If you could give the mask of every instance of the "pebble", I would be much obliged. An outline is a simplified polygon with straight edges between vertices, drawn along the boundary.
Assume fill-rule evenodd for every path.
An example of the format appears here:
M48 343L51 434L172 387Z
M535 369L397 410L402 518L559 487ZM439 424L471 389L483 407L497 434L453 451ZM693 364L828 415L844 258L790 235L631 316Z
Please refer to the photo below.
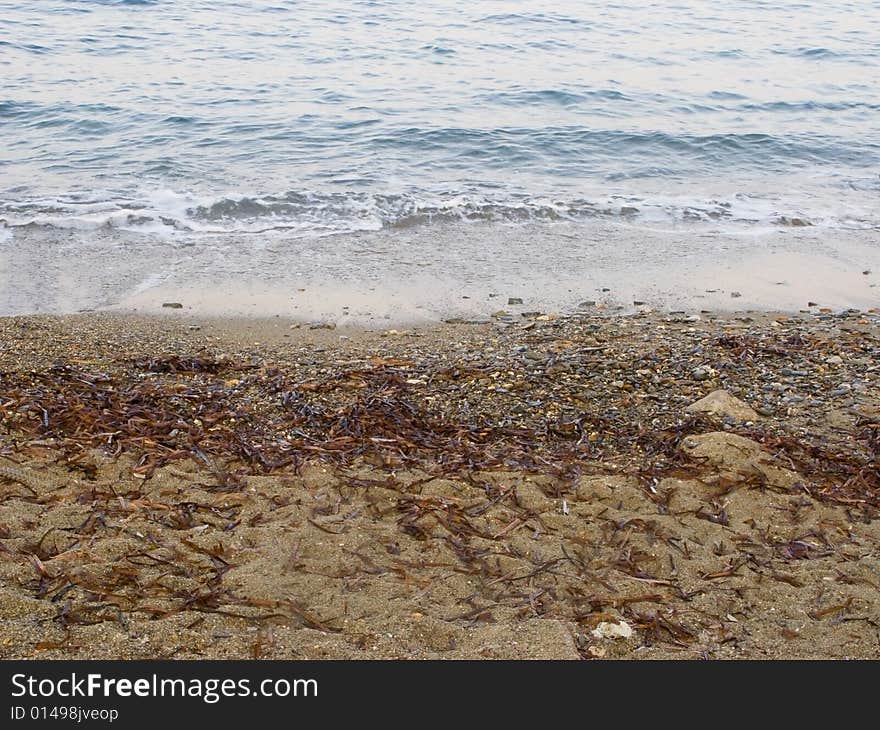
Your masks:
M162 308L181 309L183 308L182 303L176 302L166 302L162 304Z
M508 300L508 305L522 305L523 303L523 298L511 297Z
M714 373L713 369L707 366L698 366L691 371L691 375L695 380L702 381L710 379Z
M781 216L777 221L782 225L786 225L794 227L805 227L814 225L810 221L805 218Z
M605 622L599 623L595 629L591 632L595 638L612 639L629 639L633 634L633 629L629 624L622 620L617 623Z
M784 367L779 370L780 375L791 377L802 377L808 374L806 371L793 369L786 367Z

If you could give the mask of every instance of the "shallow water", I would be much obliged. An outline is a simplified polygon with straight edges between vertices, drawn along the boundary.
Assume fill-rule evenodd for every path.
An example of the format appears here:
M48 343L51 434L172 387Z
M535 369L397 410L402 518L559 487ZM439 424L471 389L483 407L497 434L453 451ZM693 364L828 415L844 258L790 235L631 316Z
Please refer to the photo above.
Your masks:
M0 3L0 253L6 284L0 295L0 312L118 305L157 286L196 288L209 280L251 286L268 279L284 289L304 279L340 290L412 290L408 260L426 276L432 295L400 300L435 311L468 289L532 288L552 307L615 278L622 299L651 287L673 303L676 289L663 283L685 266L725 265L714 252L735 250L737 263L780 248L860 271L872 267L880 223L880 99L880 3L867 0L840 3L743 1L658 3L645 13L641 3L559 0L525 3L477 2L228 2L39 0ZM21 284L23 273L55 255L56 278ZM60 288L78 296L48 296ZM772 302L755 294L756 306Z

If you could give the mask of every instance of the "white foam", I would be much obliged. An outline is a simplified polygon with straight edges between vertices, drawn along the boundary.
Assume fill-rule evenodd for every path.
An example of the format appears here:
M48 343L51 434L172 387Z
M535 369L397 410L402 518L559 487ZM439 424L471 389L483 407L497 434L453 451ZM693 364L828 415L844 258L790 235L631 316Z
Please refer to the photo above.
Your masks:
M17 204L13 214L4 216L8 226L46 226L85 232L105 228L155 235L167 239L234 234L301 238L370 231L442 221L486 221L515 224L530 223L578 222L598 218L617 219L631 226L657 227L706 224L736 235L763 235L788 219L801 218L817 229L866 230L880 227L878 214L859 200L842 200L831 191L824 195L789 192L785 195L732 193L724 196L704 197L655 191L644 195L601 193L566 199L558 196L472 191L429 192L392 194L295 192L278 195L245 195L238 191L215 191L199 194L168 189L154 189L123 198L97 194L90 200L40 200Z

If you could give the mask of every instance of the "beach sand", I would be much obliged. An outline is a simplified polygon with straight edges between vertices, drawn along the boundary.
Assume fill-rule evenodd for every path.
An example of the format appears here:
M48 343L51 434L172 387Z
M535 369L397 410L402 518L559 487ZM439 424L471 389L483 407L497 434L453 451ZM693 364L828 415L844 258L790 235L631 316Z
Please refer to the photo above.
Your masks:
M880 480L876 462L880 441L880 319L876 312L820 312L795 314L501 316L486 324L442 324L390 330L315 328L286 319L195 318L187 312L151 317L106 313L0 319L0 658L683 658L863 658L880 656ZM709 402L708 412L687 408L721 389Z

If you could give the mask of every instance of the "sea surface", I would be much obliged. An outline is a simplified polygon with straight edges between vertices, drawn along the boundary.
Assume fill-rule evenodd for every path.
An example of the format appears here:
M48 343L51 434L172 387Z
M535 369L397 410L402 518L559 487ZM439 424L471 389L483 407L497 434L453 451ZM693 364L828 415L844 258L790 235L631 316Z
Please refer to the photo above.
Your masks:
M666 306L715 287L728 299L733 286L745 287L743 304L795 307L807 293L793 272L830 267L828 302L865 305L873 299L870 267L880 265L880 1L776 2L733 0L644 3L555 0L529 2L213 0L0 0L0 313L143 305L180 291L212 293L217 305L250 296L255 307L288 311L297 291L323 293L301 310L324 315L350 296L356 311L481 309L473 302L519 294L551 307L598 294L626 302L636 295Z

